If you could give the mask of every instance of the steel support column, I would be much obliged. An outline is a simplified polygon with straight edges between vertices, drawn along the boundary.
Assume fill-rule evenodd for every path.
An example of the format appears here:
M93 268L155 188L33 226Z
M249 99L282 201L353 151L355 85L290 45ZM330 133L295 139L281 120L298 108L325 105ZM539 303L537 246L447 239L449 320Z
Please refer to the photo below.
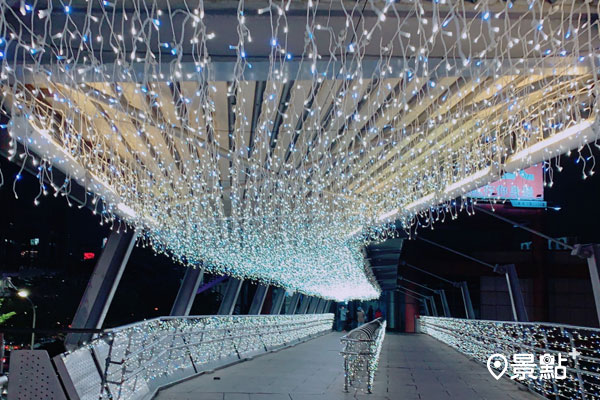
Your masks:
M513 315L514 320L518 322L528 322L527 312L525 307L519 280L516 271L515 264L507 264L509 265L498 266L494 268L494 271L498 273L504 273L507 282L509 298L510 297Z
M225 293L217 314L220 315L232 315L237 301L238 296L240 292L243 280L236 278L231 277L227 282Z
M429 316L431 316L428 305L426 300L422 299L418 300L424 305L426 315Z
M130 229L125 232L118 233L114 230L110 235L103 251L97 262L71 324L72 328L93 329L101 328L132 250L135 244L137 236L134 230ZM68 334L65 341L65 346L70 350L76 348L83 342L88 341L92 334Z
M321 300L320 298L312 297L310 303L308 307L307 313L310 314L314 314Z
M281 310L285 300L285 289L281 288L277 288L276 291L275 295L273 297L271 309L270 314L273 315L277 315L281 313Z
M312 301L313 298L306 295L302 295L302 297L298 314L307 314L309 306Z
M261 311L268 291L269 285L259 284L254 295L249 311L248 315L260 315Z
M324 306L325 302L325 300L324 299L320 299L317 306L315 310L315 313L318 314L322 313L322 310Z
M600 324L600 244L594 244L584 245L576 244L572 253L572 254L587 259L590 276L598 321Z
M433 296L427 296L431 304L431 308L434 316L437 317L439 316L435 302L435 300Z
M290 299L289 308L290 309L286 310L286 314L292 315L295 314L298 308L299 302L300 302L301 294L296 292Z
M331 305L332 300L327 300L325 303L323 308L321 312L324 313L328 313Z
M192 306L199 286L203 279L204 272L204 268L194 268L188 267L186 270L178 292L170 313L170 316L188 316Z
M471 319L475 319L475 316L471 300L470 294L466 280L458 283L459 286L461 290L462 295L465 308L465 312L466 318Z
M443 310L445 318L446 317L451 317L451 315L445 293L446 292L442 289L437 290L437 292L440 296Z

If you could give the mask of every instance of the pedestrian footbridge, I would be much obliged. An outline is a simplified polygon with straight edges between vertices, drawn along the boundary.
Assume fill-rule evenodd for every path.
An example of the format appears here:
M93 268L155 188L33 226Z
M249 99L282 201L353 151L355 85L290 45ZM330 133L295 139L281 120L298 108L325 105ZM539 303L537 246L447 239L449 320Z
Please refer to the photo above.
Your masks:
M541 396L549 398L593 398L599 379L598 369L599 361L595 344L600 336L600 329L548 324L473 320L439 317L420 317L416 323L420 333L404 334L384 331L386 325L380 319L369 323L381 326L373 335L360 336L332 331L333 313L316 314L172 317L159 318L101 332L77 348L50 359L44 350L22 350L14 353L7 399L123 399L195 399L302 400L366 398L378 399L532 399ZM490 356L504 355L511 363L514 354L529 353L537 363L530 371L536 377L523 380L515 379L516 365L490 366ZM541 356L550 355L565 369L565 378L541 376ZM361 371L376 371L371 388L361 384ZM342 346L341 340L353 340L356 345L350 349ZM505 372L504 377L493 377Z

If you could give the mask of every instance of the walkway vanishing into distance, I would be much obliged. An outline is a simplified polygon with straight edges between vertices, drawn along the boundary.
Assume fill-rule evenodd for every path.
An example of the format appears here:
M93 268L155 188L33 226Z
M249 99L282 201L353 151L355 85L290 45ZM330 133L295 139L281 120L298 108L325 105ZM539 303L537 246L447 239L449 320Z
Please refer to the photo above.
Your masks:
M422 334L386 334L372 395L361 392L343 393L343 363L340 351L340 333L331 333L296 346L261 356L214 372L204 374L161 391L154 399L163 400L343 400L353 398L375 400L420 399L433 400L456 399L484 399L488 400L535 399L540 397L519 389L517 385L504 378L497 382L482 365L473 361L433 338Z

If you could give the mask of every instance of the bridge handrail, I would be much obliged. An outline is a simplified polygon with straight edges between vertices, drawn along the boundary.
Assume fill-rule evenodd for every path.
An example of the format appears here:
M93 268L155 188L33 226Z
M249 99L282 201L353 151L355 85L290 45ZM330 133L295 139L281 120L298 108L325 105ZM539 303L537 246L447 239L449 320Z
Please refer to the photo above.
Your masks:
M596 396L600 386L600 349L594 344L600 337L600 329L596 328L540 322L536 323L524 323L509 321L496 321L420 316L421 331L435 338L486 365L489 358L493 354L504 355L510 361L512 355L524 353L533 354L536 361L544 354L562 357L566 372L566 379L528 379L521 382L531 390L547 397L561 397L588 399ZM540 365L536 362L534 375L541 377ZM506 376L511 372L509 367Z
M161 317L107 330L97 335L86 345L74 351L63 354L54 359L61 364L61 378L72 381L69 386L80 398L149 399L159 388L209 369L217 368L255 355L291 345L331 330L334 314L299 314L295 315L260 315Z

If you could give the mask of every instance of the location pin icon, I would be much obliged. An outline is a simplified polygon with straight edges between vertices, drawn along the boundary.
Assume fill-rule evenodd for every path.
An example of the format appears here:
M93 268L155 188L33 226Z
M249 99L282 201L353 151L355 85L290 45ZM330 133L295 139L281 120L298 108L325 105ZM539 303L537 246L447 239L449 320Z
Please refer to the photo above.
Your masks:
M491 375L498 381L506 371L508 367L508 363L507 359L504 355L500 354L493 354L488 357L487 363L487 367ZM496 372L499 368L500 372Z

